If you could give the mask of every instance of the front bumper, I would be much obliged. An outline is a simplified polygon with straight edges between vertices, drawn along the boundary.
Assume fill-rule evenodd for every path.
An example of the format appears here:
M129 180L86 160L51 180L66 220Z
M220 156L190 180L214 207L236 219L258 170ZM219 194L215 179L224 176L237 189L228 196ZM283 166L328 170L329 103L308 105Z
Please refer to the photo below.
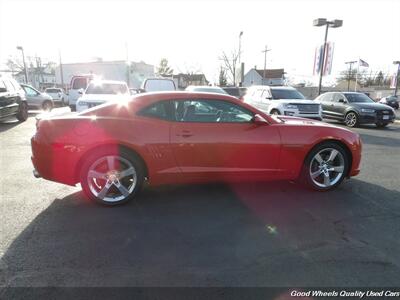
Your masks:
M395 115L384 114L368 113L364 113L359 115L359 123L362 124L382 123L393 123L395 119Z

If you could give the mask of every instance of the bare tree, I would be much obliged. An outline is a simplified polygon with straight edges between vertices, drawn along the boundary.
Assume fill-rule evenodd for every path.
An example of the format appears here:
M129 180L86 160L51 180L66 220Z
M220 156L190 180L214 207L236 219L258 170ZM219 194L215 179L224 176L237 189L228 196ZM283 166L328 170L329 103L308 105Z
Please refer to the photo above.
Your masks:
M157 74L161 76L168 76L172 75L174 70L170 67L167 59L166 58L162 58L159 65L157 69Z
M222 61L227 72L227 74L230 78L233 85L236 86L236 66L238 62L239 55L239 51L234 50L230 53L229 57L225 52L222 52L222 54L220 58L218 58Z
M219 76L219 86L226 86L227 84L226 69L224 69L221 65Z

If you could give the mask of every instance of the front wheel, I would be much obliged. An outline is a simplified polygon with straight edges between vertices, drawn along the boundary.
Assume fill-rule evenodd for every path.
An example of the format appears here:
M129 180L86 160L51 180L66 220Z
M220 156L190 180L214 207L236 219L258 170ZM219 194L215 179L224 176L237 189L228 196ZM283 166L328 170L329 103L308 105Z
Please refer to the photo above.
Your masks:
M311 188L318 191L325 191L330 190L338 186L342 181L348 172L350 166L348 154L346 152L341 146L335 143L329 142L317 146L310 152L305 161L303 167L302 177L306 185Z
M124 203L132 199L136 193L141 187L144 181L144 169L140 160L132 153L123 149L116 149L108 149L93 153L86 159L81 171L80 179L82 188L85 194L91 199L101 204L110 206Z
M42 105L42 109L45 111L51 111L53 107L53 104L49 101L45 101Z
M379 128L383 128L387 126L389 124L387 123L376 123L376 126Z
M354 112L350 112L346 114L344 122L345 122L346 126L351 127L355 127L357 126L359 122L357 114Z
M16 117L20 122L24 122L25 121L28 119L28 107L27 103L23 102L20 105L19 110L16 116Z

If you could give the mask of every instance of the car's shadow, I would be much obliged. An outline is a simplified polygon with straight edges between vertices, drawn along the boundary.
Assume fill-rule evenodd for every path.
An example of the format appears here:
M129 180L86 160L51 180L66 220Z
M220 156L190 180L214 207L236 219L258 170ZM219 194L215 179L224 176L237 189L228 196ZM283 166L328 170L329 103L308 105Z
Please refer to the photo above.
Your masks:
M145 189L136 200L123 206L108 208L89 202L79 191L62 199L57 199L34 219L11 244L0 262L0 285L7 286L282 286L393 286L400 281L400 260L398 254L400 249L399 228L400 204L400 193L357 180L345 183L337 190L327 193L316 193L288 183L267 183L224 185L198 185L152 188Z

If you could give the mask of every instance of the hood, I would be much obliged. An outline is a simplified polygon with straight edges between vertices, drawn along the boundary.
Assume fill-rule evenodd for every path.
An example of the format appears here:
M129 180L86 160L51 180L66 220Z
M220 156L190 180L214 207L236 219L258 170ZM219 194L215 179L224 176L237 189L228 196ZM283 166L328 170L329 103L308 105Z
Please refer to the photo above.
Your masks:
M349 103L349 105L355 108L361 109L364 108L372 109L377 110L390 110L392 109L388 106L383 104L377 103Z
M121 100L119 101L129 99L132 97L128 94L120 94L116 95L112 94L84 94L78 99L79 101L92 102L105 102L119 100Z
M312 100L308 100L304 99L305 100L299 99L275 99L271 101L279 101L279 103L283 103L288 104L290 103L295 104L319 104L317 105L321 104L317 102Z
M308 126L331 127L343 129L342 127L336 126L332 124L323 122L321 121L310 119L298 117L284 116L277 116L274 118L276 118L284 122L284 124L288 125L292 125L301 126L301 125Z

